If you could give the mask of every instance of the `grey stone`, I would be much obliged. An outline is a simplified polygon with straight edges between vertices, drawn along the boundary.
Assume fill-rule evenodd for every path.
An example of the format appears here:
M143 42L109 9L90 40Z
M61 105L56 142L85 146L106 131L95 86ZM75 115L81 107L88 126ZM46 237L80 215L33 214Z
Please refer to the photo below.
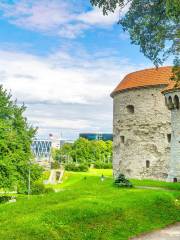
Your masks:
M115 175L120 172L131 178L140 178L138 179L149 178L162 180L167 179L170 166L170 144L168 141L168 134L171 134L171 114L165 104L165 98L161 92L165 87L165 85L161 85L157 86L153 86L122 91L114 95L113 100L113 130L114 134L113 159L113 166ZM127 106L134 106L134 111L131 109Z

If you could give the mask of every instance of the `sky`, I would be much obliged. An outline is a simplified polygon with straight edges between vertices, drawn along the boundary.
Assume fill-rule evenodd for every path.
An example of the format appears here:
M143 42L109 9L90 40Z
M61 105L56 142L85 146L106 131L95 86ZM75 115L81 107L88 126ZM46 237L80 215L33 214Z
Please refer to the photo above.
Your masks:
M102 11L91 6L88 0L6 0L0 0L0 83L11 92L13 99L17 99L19 104L25 103L27 109L25 114L30 124L38 128L38 135L46 137L50 133L68 139L73 139L77 138L80 132L112 132L112 121L113 117L112 108L112 101L110 94L116 86L123 78L126 74L144 68L153 67L152 63L140 53L139 47L131 44L128 33L123 32L122 27L116 23L125 13L127 8L120 12L118 9L115 13L108 16L103 16Z

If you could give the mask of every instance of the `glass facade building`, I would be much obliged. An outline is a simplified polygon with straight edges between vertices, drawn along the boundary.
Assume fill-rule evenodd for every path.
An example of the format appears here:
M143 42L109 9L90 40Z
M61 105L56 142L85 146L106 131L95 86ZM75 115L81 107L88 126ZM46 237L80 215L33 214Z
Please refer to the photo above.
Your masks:
M113 134L107 133L80 133L79 136L80 138L84 138L90 140L101 140L106 141L111 140L112 142L113 138Z
M33 143L32 144L31 148L36 160L39 161L49 161L51 160L51 156L52 142L51 140L41 139L34 139Z

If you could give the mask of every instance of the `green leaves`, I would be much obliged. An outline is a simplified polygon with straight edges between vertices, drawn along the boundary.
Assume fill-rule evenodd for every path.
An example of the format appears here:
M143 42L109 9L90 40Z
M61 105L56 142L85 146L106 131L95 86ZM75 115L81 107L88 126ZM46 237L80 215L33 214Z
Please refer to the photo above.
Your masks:
M140 46L140 51L147 57L157 66L161 65L169 56L173 56L176 62L179 57L180 53L180 0L131 0L127 1L123 0L91 0L91 3L95 6L102 8L104 14L108 14L108 12L114 12L116 8L123 9L127 3L131 3L129 9L123 18L119 20L118 24L121 24L124 30L129 32L132 43ZM176 80L180 77L177 75L174 79Z
M55 161L66 162L64 163L70 162L83 163L92 164L96 162L101 162L108 163L112 162L112 141L106 141L106 142L101 140L99 141L90 141L86 139L82 138L80 138L73 143L75 144L64 144L60 150L56 150L54 156Z
M26 120L23 116L25 110L24 106L19 107L16 103L11 100L11 95L5 90L0 85L0 188L6 189L7 188L13 188L18 185L22 185L26 186L27 179L30 160L32 157L31 149L31 145L32 139L36 131L30 126L28 124Z
M128 2L131 2L131 0L126 0L128 1L124 0L90 0L91 4L95 6L99 6L97 7L102 8L104 15L107 15L109 11L110 12L114 12L115 11L117 7L123 8Z

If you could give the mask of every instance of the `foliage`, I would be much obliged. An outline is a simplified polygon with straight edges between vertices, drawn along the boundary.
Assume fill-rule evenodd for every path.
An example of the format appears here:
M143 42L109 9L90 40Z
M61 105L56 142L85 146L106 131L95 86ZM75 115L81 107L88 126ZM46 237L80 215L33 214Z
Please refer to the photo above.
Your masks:
M131 187L129 188L133 187L132 183L122 174L119 174L116 178L114 182L116 186L121 187Z
M45 192L45 188L44 184L40 183L34 183L31 188L31 193L32 195L36 195L43 194Z
M54 169L59 169L60 167L60 162L59 161L55 161L51 163L51 168Z
M21 194L27 194L28 192L28 187L27 189L29 178L28 179L29 175L29 169L30 171L30 180L31 184L32 184L38 180L42 175L43 170L41 166L37 164L32 164L30 165L26 168L22 168L21 170L22 174L23 175L19 176L19 180L17 186L17 192Z
M39 177L41 173L40 168L35 165L30 166L30 162L32 158L31 148L32 138L34 137L36 130L29 126L26 119L22 116L25 110L25 106L19 106L16 102L11 101L11 95L5 90L0 85L0 188L6 189L13 188L17 186L21 186L25 187L27 182L29 168L31 168L32 176L32 180L33 180Z
M57 162L67 162L72 161L72 156L71 158L72 152L72 144L70 143L66 143L61 147L62 148L57 150L57 149L54 150L53 159Z
M112 161L112 141L106 141L106 142L101 140L99 141L90 141L86 139L82 138L81 138L77 140L72 144L64 144L61 148L61 149L55 151L54 158L54 160L63 163L67 163L74 162L79 163L94 164L96 161L104 163L111 163Z
M180 59L176 58L175 57L173 71L173 75L171 79L172 80L176 81L176 83L175 87L179 87L180 79Z
M38 195L43 194L50 193L54 192L53 188L48 187L47 189L43 183L36 182L34 183L33 184L31 190L31 194L34 195Z
M69 163L65 164L65 170L69 171L80 172L87 172L89 167L87 164L82 164L84 163L79 164L75 163L71 162L73 163Z
M180 221L180 210L177 205L176 200L180 194L178 191L155 190L116 188L112 186L113 180L107 177L102 183L98 176L89 176L88 173L68 173L69 177L64 180L64 188L59 184L61 191L43 196L31 196L27 201L27 197L19 198L16 204L0 205L1 219L0 237L4 240L22 240L26 239L37 240L41 239L46 240L56 240L60 239L64 240L79 239L86 240L91 239L95 240L100 239L126 240L136 235L165 227L170 224L175 222Z
M98 169L112 169L112 163L108 163L100 162L96 161L94 164L94 167Z
M44 181L44 180L48 180L50 176L50 171L44 171L42 175L42 176L41 180Z
M45 190L45 194L55 193L53 192L55 192L53 188L51 187L46 187Z
M11 196L3 195L1 196L0 197L0 204L3 203L5 203L12 199L12 197Z
M124 30L129 32L131 38L131 42L140 46L140 49L146 57L148 57L156 66L160 65L171 55L175 56L174 66L179 60L180 48L180 30L179 26L180 20L180 0L131 0L127 1L123 0L91 0L92 4L99 7L103 9L103 13L107 14L110 12L114 12L117 8L124 9L129 2L129 9L119 22L122 26ZM179 73L174 80L179 80ZM178 65L179 71L180 73L180 65Z

